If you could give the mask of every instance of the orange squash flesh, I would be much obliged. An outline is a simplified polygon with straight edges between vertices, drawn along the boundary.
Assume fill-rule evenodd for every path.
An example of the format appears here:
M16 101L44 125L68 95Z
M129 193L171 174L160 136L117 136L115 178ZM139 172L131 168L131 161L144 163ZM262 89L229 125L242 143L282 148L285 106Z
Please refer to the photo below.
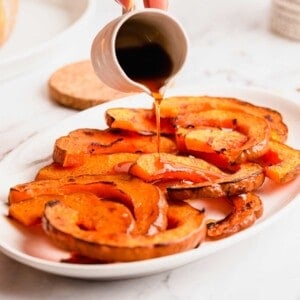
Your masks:
M182 96L180 97L171 97L163 99L160 105L160 113L162 118L174 118L180 115L188 115L208 110L220 110L242 112L254 115L265 119L268 123L271 129L271 139L282 142L286 141L288 134L288 129L282 118L281 114L277 111L273 110L269 108L256 105L250 103L239 99L222 97L198 96Z
M189 153L195 157L206 161L209 163L214 165L222 170L226 172L233 172L238 170L239 168L239 164L229 162L227 157L222 153L212 152L206 152L193 151L189 151L184 153Z
M247 140L241 147L224 149L220 152L227 158L230 163L240 163L248 160L252 160L266 153L268 149L268 142L270 138L270 132L268 123L262 118L242 112L215 110L209 110L189 115L189 119L183 116L178 116L175 121L176 127L193 128L201 127L205 126L221 128L229 128L237 131L247 136ZM187 143L186 146L187 150L205 152L199 147L201 143L196 143L197 135L193 135L193 143L189 143L190 148L194 145L197 146L193 149L187 148ZM202 139L200 136L200 142Z
M207 225L207 235L208 239L214 240L223 238L234 234L252 225L263 213L263 205L261 199L257 195L250 193L239 195L231 198L230 201L232 203L233 209L231 213L223 219L215 222L209 222Z
M269 141L269 151L263 156L258 159L258 161L260 164L265 166L265 170L266 176L275 182L280 184L289 182L295 178L300 172L300 151L282 143L274 141Z
M77 166L73 167L64 167L59 164L54 162L42 168L38 171L36 175L35 180L53 179L59 179L65 177L74 177L82 175L105 175L116 174L115 166L121 163L132 163L136 161L140 155L135 153L114 153L112 154L98 154L86 156L86 157L82 165Z
M247 141L247 136L237 131L229 130L223 130L219 128L213 127L205 127L193 129L179 127L176 130L176 141L179 152L188 152L188 149L194 151L209 153L219 153L228 149L237 148L241 148Z
M144 109L122 108L112 108L107 110L105 116L107 125L111 128L115 128L120 129L132 131L144 134L157 134L156 118L155 113L153 109ZM161 119L160 124L160 134L165 135L174 134L174 128L171 124L168 119Z
M79 129L71 132L66 136L61 137L57 139L54 146L53 157L53 161L65 167L78 166L83 164L87 156L97 154L124 153L122 152L133 153L151 153L157 151L157 137L154 135L141 135L137 133L113 130L83 129ZM175 143L170 139L166 137L160 137L160 148L162 152L175 153L177 150Z
M94 230L83 230L77 225L78 221L78 211L70 208L57 201L46 205L43 220L43 224L45 231L57 246L76 253L80 255L96 259L105 262L126 262L144 260L173 254L189 250L195 248L205 239L206 233L206 225L204 221L204 213L193 208L183 202L170 203L168 211L168 227L166 230L150 236L141 235L135 236L128 234L117 233L108 235Z
M8 210L8 215L13 219L24 225L29 226L38 224L41 220L44 210L45 204L49 201L56 199L57 200L61 200L66 196L62 195L41 195L34 198L18 202L10 203Z
M147 182L153 182L169 180L185 180L195 182L211 181L217 179L226 175L226 174L214 166L200 159L189 157L180 156L164 153L155 153L151 154L142 154L132 165L129 170L129 173L142 179Z
M153 234L166 228L166 217L167 203L165 198L157 187L153 185L145 183L139 179L128 176L120 176L114 175L100 176L84 175L73 178L63 178L59 180L40 180L18 185L11 188L9 196L9 204L11 204L29 199L43 195L66 195L78 192L87 192L92 193L102 198L111 199L124 204L132 210L138 224L138 228L141 234Z
M125 205L112 201L100 199L95 195L91 193L72 193L74 194L60 195L43 195L19 202L13 203L9 206L9 215L10 217L27 226L34 225L40 223L44 212L45 205L51 201L60 201L70 207L79 211L79 220L78 225L82 228L86 228L90 229L95 228L109 233L118 231L125 233L132 233L137 232L136 222L130 211Z

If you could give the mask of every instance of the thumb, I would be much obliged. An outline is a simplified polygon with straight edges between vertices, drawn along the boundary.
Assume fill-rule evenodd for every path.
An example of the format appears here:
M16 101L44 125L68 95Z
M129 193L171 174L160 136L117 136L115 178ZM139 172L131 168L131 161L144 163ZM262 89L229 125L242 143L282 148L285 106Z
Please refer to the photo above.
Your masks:
M165 10L169 9L168 8L168 0L144 0L144 6L148 8L150 7L153 8L159 8Z
M115 0L116 2L122 6L124 11L129 11L133 9L134 7L134 0Z

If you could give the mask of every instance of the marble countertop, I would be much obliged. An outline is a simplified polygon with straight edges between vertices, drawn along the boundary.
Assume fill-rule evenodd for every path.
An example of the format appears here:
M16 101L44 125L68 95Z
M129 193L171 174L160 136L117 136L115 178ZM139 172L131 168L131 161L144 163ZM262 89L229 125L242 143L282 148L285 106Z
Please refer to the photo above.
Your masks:
M23 265L0 253L0 299L144 299L211 299L300 299L300 202L290 212L271 226L243 241L213 255L174 270L141 278L116 281L92 281L68 278L45 273ZM171 0L170 12L182 22L190 39L190 51L186 66L175 81L177 86L195 85L204 86L241 86L262 88L288 98L292 101L300 103L300 43L283 38L272 33L269 28L270 0L239 1L235 0L191 0L187 1ZM42 131L77 113L73 110L61 107L50 101L47 94L46 83L51 73L59 67L69 62L88 58L91 40L99 28L120 13L119 7L111 0L98 1L95 14L80 32L80 41L76 36L53 55L48 55L38 67L8 80L0 81L0 162L25 141ZM2 179L6 174L0 174Z

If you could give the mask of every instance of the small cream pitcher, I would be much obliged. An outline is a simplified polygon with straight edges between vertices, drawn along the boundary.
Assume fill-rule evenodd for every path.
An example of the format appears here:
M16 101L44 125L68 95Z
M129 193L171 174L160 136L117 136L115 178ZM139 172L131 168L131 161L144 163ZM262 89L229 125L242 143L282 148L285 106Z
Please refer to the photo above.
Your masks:
M141 92L152 93L148 86L140 82L129 76L121 65L116 52L120 49L139 47L155 44L162 48L167 54L173 66L164 81L162 88L165 88L182 68L186 59L188 50L188 41L187 36L179 22L167 12L160 9L148 8L135 10L126 13L107 24L96 36L92 44L91 53L91 60L95 72L102 82L114 89L124 92L132 93L133 92ZM139 61L128 62L128 64L132 64L138 67ZM158 72L162 64L157 63L156 67ZM155 65L155 61L151 61L149 65Z

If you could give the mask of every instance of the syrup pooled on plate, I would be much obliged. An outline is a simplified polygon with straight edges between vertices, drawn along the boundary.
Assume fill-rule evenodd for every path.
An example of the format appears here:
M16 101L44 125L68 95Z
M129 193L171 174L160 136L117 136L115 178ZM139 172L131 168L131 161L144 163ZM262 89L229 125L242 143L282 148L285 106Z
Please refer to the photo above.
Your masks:
M134 81L138 82L149 88L155 101L156 118L157 136L157 149L160 153L160 104L164 96L160 93L160 89L165 85L173 70L173 64L169 55L163 47L156 43L149 43L140 46L122 47L116 49L116 54L120 65L128 77Z

